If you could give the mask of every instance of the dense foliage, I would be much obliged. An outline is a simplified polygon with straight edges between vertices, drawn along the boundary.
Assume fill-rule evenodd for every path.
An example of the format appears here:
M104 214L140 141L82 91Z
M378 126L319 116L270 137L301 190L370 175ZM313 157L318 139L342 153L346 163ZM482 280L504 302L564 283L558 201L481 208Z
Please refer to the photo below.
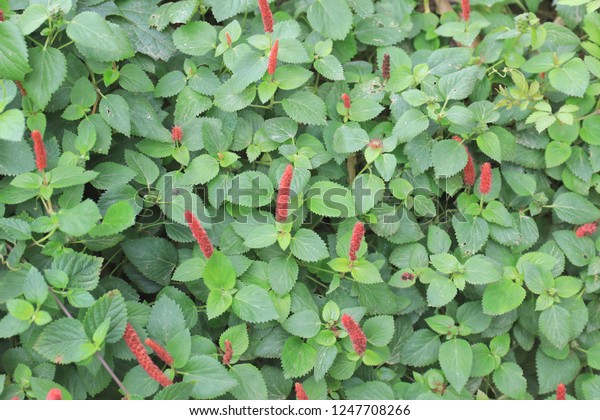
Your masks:
M570 399L600 399L600 237L596 232L600 211L600 17L598 0L472 0L417 3L410 0L235 0L0 0L0 398L311 399L540 399L560 397Z

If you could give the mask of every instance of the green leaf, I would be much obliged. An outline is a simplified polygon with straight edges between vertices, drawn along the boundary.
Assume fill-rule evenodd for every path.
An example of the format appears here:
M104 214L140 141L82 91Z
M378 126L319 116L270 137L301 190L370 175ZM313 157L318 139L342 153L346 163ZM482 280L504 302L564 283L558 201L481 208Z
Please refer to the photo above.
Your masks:
M475 255L467 260L464 265L464 272L455 275L455 278L463 280L470 284L484 284L495 283L501 279L501 273L496 265L495 265L493 260L482 255Z
M127 319L127 310L125 300L118 290L113 290L108 292L94 303L87 311L83 323L88 336L92 334L99 328L101 324L107 320L109 321L109 327L105 338L105 342L110 343L115 343L121 340L126 327Z
M189 382L193 383L194 387L190 395L196 399L210 399L218 397L229 391L238 385L238 382L232 374L228 372L222 364L212 357L204 355L199 355L191 358L183 370L188 373L182 377L184 382Z
M268 293L263 289L255 285L248 285L237 292L234 298L232 307L235 314L243 320L252 323L260 323L269 321L278 318L278 315L274 305L270 298Z
M307 12L307 17L312 27L326 38L330 38L334 40L341 40L347 35L351 28L352 22L352 13L346 1L342 0L318 0L310 6Z
M39 109L44 109L50 100L51 96L56 92L63 82L67 72L66 58L59 49L49 47L47 48L36 47L29 50L30 62L33 71L27 74L24 80L23 85L26 90L28 95Z
M234 204L246 207L258 207L263 206L271 202L274 191L272 181L264 174L257 171L246 171L234 177L232 183L233 187L230 189L226 199Z
M563 348L569 341L571 334L571 316L568 310L558 305L554 305L541 313L539 323L540 332L557 348Z
M454 216L452 220L452 224L459 245L465 255L473 254L477 252L484 246L487 241L489 233L489 230L487 222L481 218L466 216L460 217Z
M568 223L575 224L583 224L592 222L596 220L600 219L600 210L585 198L578 194L569 192L557 195L552 206L558 218Z
M430 307L441 307L447 305L456 295L458 290L454 283L450 279L443 276L435 276L427 288L427 301Z
M219 251L214 251L210 258L208 260L204 269L203 274L204 282L210 290L226 290L231 289L235 286L236 280L236 272L230 260L226 255Z
M128 103L120 96L116 94L109 94L104 96L100 102L99 107L100 113L102 117L112 128L128 137L131 135L131 117Z
M213 319L220 315L224 312L232 305L233 301L233 297L229 291L214 290L209 293L207 301L207 313L208 319Z
M23 80L25 75L32 70L28 63L28 53L26 44L23 35L17 26L13 22L6 21L0 23L0 37L3 41L0 47L0 79Z
M510 397L516 399L521 398L526 391L527 382L524 376L521 367L515 363L506 362L503 363L494 371L493 378L495 384L501 392Z
M354 280L359 283L365 284L369 284L382 283L383 281L380 273L376 266L372 263L364 259L360 259L362 260L355 261L351 268L350 272Z
M11 109L0 114L0 139L15 142L21 141L25 130L25 119L21 110Z
M336 153L350 153L358 151L364 148L370 141L368 133L364 130L362 128L350 125L343 125L335 131L333 138L333 148Z
M100 213L95 203L92 200L88 199L74 207L66 209L61 209L58 215L59 229L66 234L77 237L78 236L82 236L89 232L101 217Z
M52 260L52 269L62 271L67 274L69 288L73 289L92 290L96 288L99 278L103 259L82 253L74 252L67 252L59 255Z
M99 237L113 235L119 233L133 225L135 222L135 214L133 209L130 204L124 201L115 203L109 207L104 216L101 224L94 227L89 233L91 237Z
M515 309L520 306L526 296L526 292L524 288L508 279L507 279L494 283L487 286L484 292L482 301L484 313L491 315L501 315Z
M318 181L312 186L306 194L309 210L314 213L322 216L337 217L353 217L355 214L355 205L354 200L349 189L333 182L327 181Z
M124 89L130 92L138 92L136 93L150 92L154 90L154 86L151 80L143 70L138 65L134 64L128 63L119 70L120 76L118 81L120 86Z
M183 53L194 56L201 56L216 48L217 32L213 26L206 22L193 21L177 29L173 34L173 40L176 47Z
M282 325L284 329L292 335L304 338L311 338L318 334L321 328L321 322L319 316L316 312L309 310L303 310L292 315L287 319L286 319Z
M317 356L316 351L313 347L306 343L304 343L302 339L297 337L292 337L287 339L281 353L281 362L285 376L288 378L295 378L303 376L312 370L315 365Z
M552 87L561 92L571 96L582 97L587 89L589 82L589 73L583 61L579 58L573 58L559 68L556 68L550 71L548 75Z
M362 329L367 338L368 342L377 347L386 346L392 340L395 330L394 321L393 316L383 315L370 318L363 323Z
M400 351L400 362L409 366L421 367L433 364L438 360L439 351L441 344L438 334L428 329L423 329L415 332L402 344L399 351Z
M300 91L284 99L282 105L284 110L290 118L299 123L311 125L325 125L326 123L325 103L317 96L305 91Z
M455 390L459 392L463 389L470 375L473 362L473 353L470 345L465 340L454 338L442 344L439 349L439 359L440 365L446 377Z
M265 225L261 225L253 229L252 230L250 236L245 240L244 244L248 247L254 249L267 247L275 243L277 239L279 233L274 225L269 224Z
M316 232L305 229L300 229L293 237L290 244L290 249L293 255L303 261L312 262L318 261L328 257L329 253L325 243Z
M298 264L294 258L286 257L275 257L277 258L270 259L268 265L268 276L270 285L274 292L281 296L283 296L290 292L296 283L298 277L299 269Z
M454 175L461 171L466 166L468 157L463 145L453 140L444 140L434 143L431 154L432 161L435 169L436 176L440 177L449 177Z
M562 230L553 232L553 236L561 250L563 251L570 262L577 267L583 267L589 264L596 254L594 243L594 241L588 237L580 238L576 236L575 232L571 231Z
M472 93L474 89L480 73L478 66L471 66L450 74L441 77L438 84L439 90L443 97L449 100L457 100L464 99Z
M384 400L388 401L394 399L394 393L389 384L379 381L368 381L370 382L365 382L357 386L347 389L345 393L348 400Z
M145 238L128 240L121 245L124 252L131 263L145 276L149 279L163 285L168 284L172 273L177 263L177 252L173 244L165 239L156 237L147 237Z
M568 160L571 154L571 149L570 145L561 141L551 141L545 150L545 157L546 167L549 168L555 167L560 165Z
M53 322L45 327L43 331L35 343L33 349L52 362L58 364L66 364L79 362L86 359L95 353L95 346L90 342L80 321L69 318L63 318Z
M358 122L362 122L371 120L375 118L382 112L384 108L377 102L370 99L359 98L351 102L351 107L349 112L349 116L350 120Z
M150 336L162 343L167 343L179 333L186 329L186 321L181 307L172 299L165 295L161 295L152 308L148 322L147 329Z
M398 120L395 125L392 134L398 137L399 142L407 142L411 140L419 134L426 130L429 126L429 119L423 113L418 110L413 108L404 113Z
M498 136L494 133L490 131L487 131L477 137L477 145L482 152L491 158L500 163L502 159L502 151L500 142Z
M230 375L236 378L238 385L229 392L238 400L266 400L268 397L266 382L258 368L250 364L242 364L240 365L236 365L231 368Z
M344 80L344 73L343 68L341 64L337 58L333 55L328 55L315 60L314 65L315 70L322 75L328 79L333 80ZM352 119L356 121L356 119Z
M124 36L124 31L116 25L108 22L101 16L96 13L87 11L79 14L70 21L67 27L67 34L84 54L90 58L102 61L118 61L133 56L134 52L129 41L129 37Z

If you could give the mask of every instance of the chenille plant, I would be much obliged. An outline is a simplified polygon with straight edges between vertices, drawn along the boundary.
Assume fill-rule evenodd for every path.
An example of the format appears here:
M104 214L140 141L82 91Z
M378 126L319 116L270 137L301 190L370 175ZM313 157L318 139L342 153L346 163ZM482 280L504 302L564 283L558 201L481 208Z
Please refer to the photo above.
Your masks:
M299 0L0 0L0 399L384 399L600 399L600 17L597 1Z

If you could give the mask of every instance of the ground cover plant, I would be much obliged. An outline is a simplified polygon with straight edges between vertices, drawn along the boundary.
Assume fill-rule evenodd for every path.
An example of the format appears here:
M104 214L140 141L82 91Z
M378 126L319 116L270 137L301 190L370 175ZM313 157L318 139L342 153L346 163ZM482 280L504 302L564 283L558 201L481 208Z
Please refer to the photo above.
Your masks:
M597 232L600 197L600 17L598 0L490 0L418 2L408 0L189 0L170 2L153 0L0 0L0 399L600 399L600 240Z

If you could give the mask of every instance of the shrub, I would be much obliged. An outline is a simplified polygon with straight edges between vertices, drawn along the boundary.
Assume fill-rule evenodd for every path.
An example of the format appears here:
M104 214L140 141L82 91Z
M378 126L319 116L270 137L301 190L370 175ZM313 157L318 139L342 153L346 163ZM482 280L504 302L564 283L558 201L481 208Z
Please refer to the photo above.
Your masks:
M598 236L600 169L600 18L596 2L560 1L556 8L537 1L437 2L435 8L409 0L340 0L314 1L220 0L161 2L157 0L0 1L0 397L4 399L139 398L170 399L234 398L239 399L412 399L557 398L600 399L600 265Z

